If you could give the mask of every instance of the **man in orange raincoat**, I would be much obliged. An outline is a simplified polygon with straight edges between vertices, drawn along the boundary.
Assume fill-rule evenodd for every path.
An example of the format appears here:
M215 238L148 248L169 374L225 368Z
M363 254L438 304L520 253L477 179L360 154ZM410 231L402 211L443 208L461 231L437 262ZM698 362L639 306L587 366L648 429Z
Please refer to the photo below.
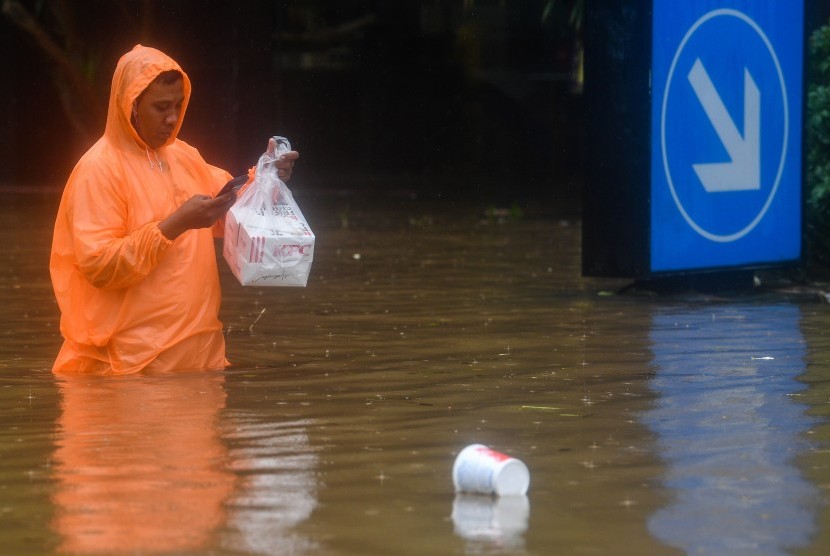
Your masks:
M222 218L235 200L234 193L214 196L231 177L229 173L206 163L196 149L177 138L191 94L190 78L173 59L155 49L138 45L120 59L113 75L105 133L80 159L67 181L56 219L50 262L52 283L61 313L60 329L65 341L52 369L57 373L127 374L142 371L162 372L180 370L223 369L227 364L222 326L218 317L221 294L213 238L222 235ZM290 152L278 164L281 179L288 180L297 152Z

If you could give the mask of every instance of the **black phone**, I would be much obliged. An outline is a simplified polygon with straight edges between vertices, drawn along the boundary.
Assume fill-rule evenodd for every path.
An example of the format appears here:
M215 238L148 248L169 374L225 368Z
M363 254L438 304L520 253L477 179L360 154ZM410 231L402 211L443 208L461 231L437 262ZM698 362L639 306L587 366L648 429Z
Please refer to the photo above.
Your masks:
M234 178L226 183L220 191L216 196L220 196L230 192L236 193L248 180L248 175L244 174Z

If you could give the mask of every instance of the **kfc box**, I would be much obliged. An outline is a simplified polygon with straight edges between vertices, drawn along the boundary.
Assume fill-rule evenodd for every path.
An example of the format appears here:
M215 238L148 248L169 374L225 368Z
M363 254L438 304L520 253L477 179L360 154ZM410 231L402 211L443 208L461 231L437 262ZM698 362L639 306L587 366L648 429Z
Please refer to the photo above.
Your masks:
M253 205L238 204L233 206L226 215L226 221L223 254L233 273L242 285L261 286L306 286L313 258L315 237L289 192L289 202L268 205L262 204L255 209Z

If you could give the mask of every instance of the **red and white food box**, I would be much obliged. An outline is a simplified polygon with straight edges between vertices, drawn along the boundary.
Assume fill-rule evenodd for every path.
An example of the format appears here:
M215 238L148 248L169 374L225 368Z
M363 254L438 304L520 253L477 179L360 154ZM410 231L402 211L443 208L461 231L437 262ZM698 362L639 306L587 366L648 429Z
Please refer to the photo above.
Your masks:
M242 285L259 286L306 286L313 259L315 236L299 210L290 204L275 204L269 207L255 208L235 205L227 212L226 219L223 254L233 273Z

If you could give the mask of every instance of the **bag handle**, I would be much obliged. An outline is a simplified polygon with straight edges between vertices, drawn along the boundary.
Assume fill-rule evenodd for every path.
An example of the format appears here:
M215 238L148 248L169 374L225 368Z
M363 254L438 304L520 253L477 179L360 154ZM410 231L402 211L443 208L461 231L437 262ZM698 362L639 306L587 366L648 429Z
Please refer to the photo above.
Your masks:
M274 205L278 204L278 200L281 194L284 194L284 185L278 175L278 171L275 162L286 153L291 151L291 144L287 138L280 136L273 136L269 141L267 150L260 157L257 163L255 185L258 186L259 192L263 200L271 206L265 207L269 209Z

